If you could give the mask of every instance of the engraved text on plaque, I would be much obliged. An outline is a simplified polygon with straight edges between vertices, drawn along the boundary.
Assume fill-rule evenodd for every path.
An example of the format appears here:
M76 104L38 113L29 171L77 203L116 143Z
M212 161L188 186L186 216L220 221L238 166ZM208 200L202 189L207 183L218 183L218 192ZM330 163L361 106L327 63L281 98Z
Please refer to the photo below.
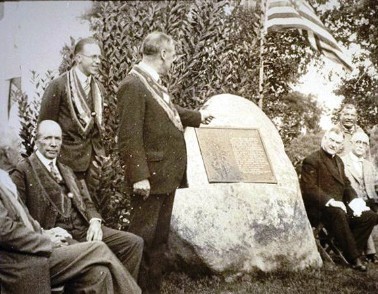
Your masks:
M245 182L268 183L276 183L276 181L272 168L259 132L257 129L216 128L198 128L196 132L201 152L205 166L209 182L211 183L220 182Z

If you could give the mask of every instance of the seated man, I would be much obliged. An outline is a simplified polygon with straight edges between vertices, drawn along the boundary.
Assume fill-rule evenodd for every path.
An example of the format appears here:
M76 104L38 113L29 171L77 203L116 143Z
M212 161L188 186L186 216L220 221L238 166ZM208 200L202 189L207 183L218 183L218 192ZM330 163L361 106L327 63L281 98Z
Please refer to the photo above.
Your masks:
M66 293L140 293L141 291L132 277L123 267L121 263L103 242L89 242L70 245L65 241L69 235L61 229L56 228L46 231L41 230L39 223L32 218L27 209L18 196L16 187L6 171L13 166L16 151L10 147L8 137L1 133L0 150L0 292L4 294L11 293L51 294L51 286L55 287L64 284Z
M363 199L373 212L378 212L378 196L375 190L375 181L378 180L378 175L373 164L365 158L369 149L369 138L364 132L357 132L352 135L351 140L351 151L342 157L345 167L345 171L346 175L350 181L353 188L356 192L358 197ZM375 263L378 263L378 259L376 257L376 251L374 242L372 237L370 234L365 252L368 261Z
M45 229L60 227L69 232L75 241L104 241L136 280L142 256L143 244L143 239L131 233L115 230L102 225L102 220L93 203L84 182L79 183L71 169L57 160L62 142L62 132L60 126L55 121L45 120L38 125L36 137L37 150L29 158L25 158L18 164L16 169L12 172L11 176L18 189L21 198L28 208L30 213L41 225Z
M304 202L309 219L312 225L316 226L319 222L323 223L325 228L332 234L344 255L351 264L353 268L362 271L368 270L362 263L360 257L362 252L366 246L367 240L372 231L374 225L378 223L378 215L370 211L355 211L350 207L357 196L344 172L344 166L342 160L336 154L343 142L344 135L339 128L335 127L325 133L323 137L320 150L316 151L304 159L302 167L301 178L301 189Z

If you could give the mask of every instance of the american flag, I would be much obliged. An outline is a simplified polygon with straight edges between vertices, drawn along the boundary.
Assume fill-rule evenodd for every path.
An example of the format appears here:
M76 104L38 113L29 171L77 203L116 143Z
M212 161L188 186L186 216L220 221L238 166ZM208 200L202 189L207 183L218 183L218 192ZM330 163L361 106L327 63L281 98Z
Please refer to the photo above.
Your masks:
M344 50L337 42L317 16L313 8L304 0L267 0L266 21L265 28L268 30L299 29L306 36L311 46L312 47L331 60L345 67L348 71L352 71L352 67L345 55Z

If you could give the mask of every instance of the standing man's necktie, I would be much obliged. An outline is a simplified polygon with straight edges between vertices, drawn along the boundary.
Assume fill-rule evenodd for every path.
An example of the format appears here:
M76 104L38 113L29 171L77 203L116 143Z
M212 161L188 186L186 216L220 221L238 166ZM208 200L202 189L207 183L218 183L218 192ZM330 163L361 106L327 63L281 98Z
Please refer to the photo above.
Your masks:
M86 96L88 96L90 91L90 77L88 77L84 83L84 87L83 87L84 89L84 93L85 91Z
M63 179L55 165L54 165L52 161L49 163L50 171L54 179L59 183L61 183Z

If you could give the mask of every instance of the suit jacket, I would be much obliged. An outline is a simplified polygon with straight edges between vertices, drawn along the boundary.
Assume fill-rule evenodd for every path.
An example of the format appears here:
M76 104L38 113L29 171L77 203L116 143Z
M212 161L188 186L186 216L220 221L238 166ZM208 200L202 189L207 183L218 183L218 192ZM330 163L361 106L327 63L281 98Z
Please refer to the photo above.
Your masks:
M11 176L18 189L20 196L23 200L28 208L31 215L40 223L43 228L48 229L55 227L56 220L61 202L61 188L58 183L54 180L50 173L38 158L34 152L29 158L25 158L17 165L16 169L12 172ZM85 186L83 187L77 180L71 168L57 161L57 165L69 191L73 196L72 201L73 205L88 223L91 218L102 218L97 211Z
M308 216L312 223L319 217L327 202L333 198L338 201L343 201L347 208L350 201L357 197L356 193L352 187L344 171L344 164L339 156L335 155L333 159L324 151L321 149L316 151L304 159L302 167L300 186L301 184L302 195ZM335 165L331 160L336 160L337 168Z
M170 193L185 182L186 178L186 169L187 159L186 146L183 132L178 129L170 119L165 111L153 97L151 93L146 87L141 80L134 76L129 74L122 82L117 94L118 100L119 117L120 121L118 136L119 149L120 155L125 164L125 177L130 186L136 182L145 179L149 179L151 186L151 194ZM176 106L178 112L183 126L189 126L198 127L201 122L201 114L197 111L189 110Z
M350 153L342 157L345 167L345 171L346 175L350 181L353 188L356 192L359 198L364 196L363 190L364 184L366 190L367 196L371 199L373 199L375 203L378 203L378 196L375 190L375 182L378 181L378 174L375 169L374 164L364 158L363 163L363 178L360 177L357 170L355 169L353 160Z
M41 229L38 223L33 220L24 204L20 201L19 201L24 209L33 226L34 231L26 227L21 218L19 213L12 203L8 198L9 196L2 192L0 194L0 256L5 252L32 254L43 256L49 256L52 251L52 243L48 237L41 234ZM23 259L23 255L14 255L18 262L22 262Z
M54 120L61 126L62 130L63 141L60 156L60 161L70 167L76 172L82 172L88 169L92 155L93 150L99 155L106 155L101 140L100 128L94 125L91 131L87 134L83 134L73 117L71 103L68 98L66 86L68 74L67 72L52 81L46 89L43 96L38 120ZM104 97L105 91L101 84L97 82Z

